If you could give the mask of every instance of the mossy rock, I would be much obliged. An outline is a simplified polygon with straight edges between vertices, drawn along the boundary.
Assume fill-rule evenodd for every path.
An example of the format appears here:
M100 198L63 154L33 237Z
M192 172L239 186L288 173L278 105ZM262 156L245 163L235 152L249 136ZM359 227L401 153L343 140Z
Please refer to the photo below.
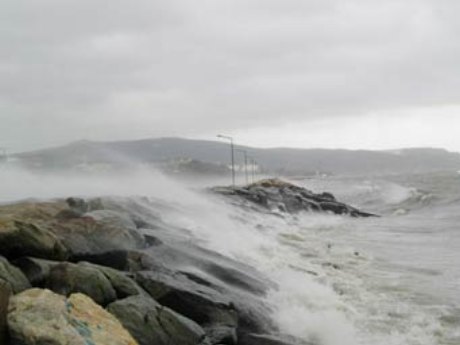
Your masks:
M30 288L31 286L28 280L21 270L14 266L9 263L8 260L0 256L0 279L9 284L11 288L14 293L18 293Z
M11 298L8 309L8 327L12 343L24 345L137 345L137 343L117 319L98 305L87 296L78 293L72 295L68 298L43 289L30 289Z
M205 333L203 329L193 321L182 316L176 313L170 309L162 306L149 297L138 295L114 302L108 306L107 310L118 318L125 328L130 332L140 345L167 345L171 344L180 345L195 345L202 344L205 339Z

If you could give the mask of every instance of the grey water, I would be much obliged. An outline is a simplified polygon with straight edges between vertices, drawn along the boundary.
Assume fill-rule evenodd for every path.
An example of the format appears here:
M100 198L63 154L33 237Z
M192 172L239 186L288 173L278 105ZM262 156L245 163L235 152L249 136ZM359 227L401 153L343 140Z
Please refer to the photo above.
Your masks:
M121 176L37 175L22 171L0 171L3 183L0 189L0 203L29 198L49 199L58 197L115 195L127 197L140 196L150 201L146 205L166 223L187 231L180 235L206 248L253 267L277 284L264 298L279 329L283 332L306 340L316 345L460 345L460 210L460 175L456 173L437 173L439 174L312 178L293 181L316 192L330 191L339 199L367 211L381 214L380 218L359 219L328 214L306 213L293 216L282 214L262 214L230 204L223 198L200 192L203 186L178 183L160 174L149 171L139 171Z
M368 266L354 273L362 277L362 287L369 292L382 297L379 302L374 301L375 313L362 323L362 328L381 328L390 335L387 344L394 337L394 344L460 344L460 175L454 172L413 175L398 175L381 177L339 178L317 179L303 181L304 185L312 188L333 190L339 198L362 208L382 214L381 218L362 220L337 227L327 232L332 248L352 247L355 252L368 258ZM359 305L358 296L351 304ZM369 306L363 306L369 312Z

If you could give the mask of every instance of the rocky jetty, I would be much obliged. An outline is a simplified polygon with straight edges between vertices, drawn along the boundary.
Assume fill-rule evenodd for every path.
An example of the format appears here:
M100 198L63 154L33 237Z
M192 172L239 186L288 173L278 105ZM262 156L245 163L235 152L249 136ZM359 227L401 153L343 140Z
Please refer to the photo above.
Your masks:
M316 194L311 191L288 182L278 179L265 179L246 186L215 187L210 189L215 193L231 197L237 204L246 201L264 211L281 212L294 214L302 211L313 212L324 212L342 215L348 215L352 217L376 217L377 215L362 211L354 207L338 201L333 194L326 192Z
M302 345L307 343L280 334L270 317L272 311L264 301L264 295L276 285L250 266L235 261L195 244L186 237L177 236L187 230L170 226L146 206L149 200L122 198L84 199L70 198L46 202L25 202L0 206L0 344L13 345L171 345L247 345L251 344ZM243 189L227 191L233 195L245 195L248 201L254 198L266 198L256 203L269 205L274 199L264 194L276 189L287 210L293 211L313 198L305 196L299 201L293 202L303 190L288 186L267 186L263 183ZM324 210L328 202L338 207L333 197L324 195L315 202ZM362 215L359 211L347 207L343 213Z

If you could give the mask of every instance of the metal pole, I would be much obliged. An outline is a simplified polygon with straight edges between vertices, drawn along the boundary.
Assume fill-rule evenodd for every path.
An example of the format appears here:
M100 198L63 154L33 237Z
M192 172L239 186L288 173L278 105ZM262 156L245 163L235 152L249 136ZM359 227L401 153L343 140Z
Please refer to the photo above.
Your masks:
M220 138L226 139L230 141L231 151L231 156L232 174L232 186L235 187L235 176L234 157L234 147L233 138L229 136L219 134L217 137Z
M248 160L247 151L242 149L237 149L237 151L242 152L244 155L244 163L245 179L247 185L249 183L248 174Z
M232 173L232 184L234 188L235 186L235 174L234 157L234 147L233 138L230 138L231 146L231 155Z
M249 183L248 174L248 164L247 153L245 150L244 154L245 158L245 173L246 185L250 184Z

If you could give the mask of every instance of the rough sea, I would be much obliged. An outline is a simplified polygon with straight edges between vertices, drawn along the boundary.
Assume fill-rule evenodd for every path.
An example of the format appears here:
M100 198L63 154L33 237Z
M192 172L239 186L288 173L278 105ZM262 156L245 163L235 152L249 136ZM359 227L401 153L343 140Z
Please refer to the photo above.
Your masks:
M312 178L292 181L316 192L329 191L339 199L363 210L381 214L379 218L354 218L327 214L307 213L296 215L267 215L234 206L221 198L174 182L162 176L143 173L133 176L92 177L60 176L34 176L27 173L2 171L1 202L30 198L46 199L56 197L114 195L148 197L153 212L161 214L163 221L185 229L190 240L212 250L255 267L276 283L277 287L272 289L265 298L273 311L272 317L283 332L307 340L316 345L460 345L460 174L454 172L416 175L394 175L382 177L338 177Z

